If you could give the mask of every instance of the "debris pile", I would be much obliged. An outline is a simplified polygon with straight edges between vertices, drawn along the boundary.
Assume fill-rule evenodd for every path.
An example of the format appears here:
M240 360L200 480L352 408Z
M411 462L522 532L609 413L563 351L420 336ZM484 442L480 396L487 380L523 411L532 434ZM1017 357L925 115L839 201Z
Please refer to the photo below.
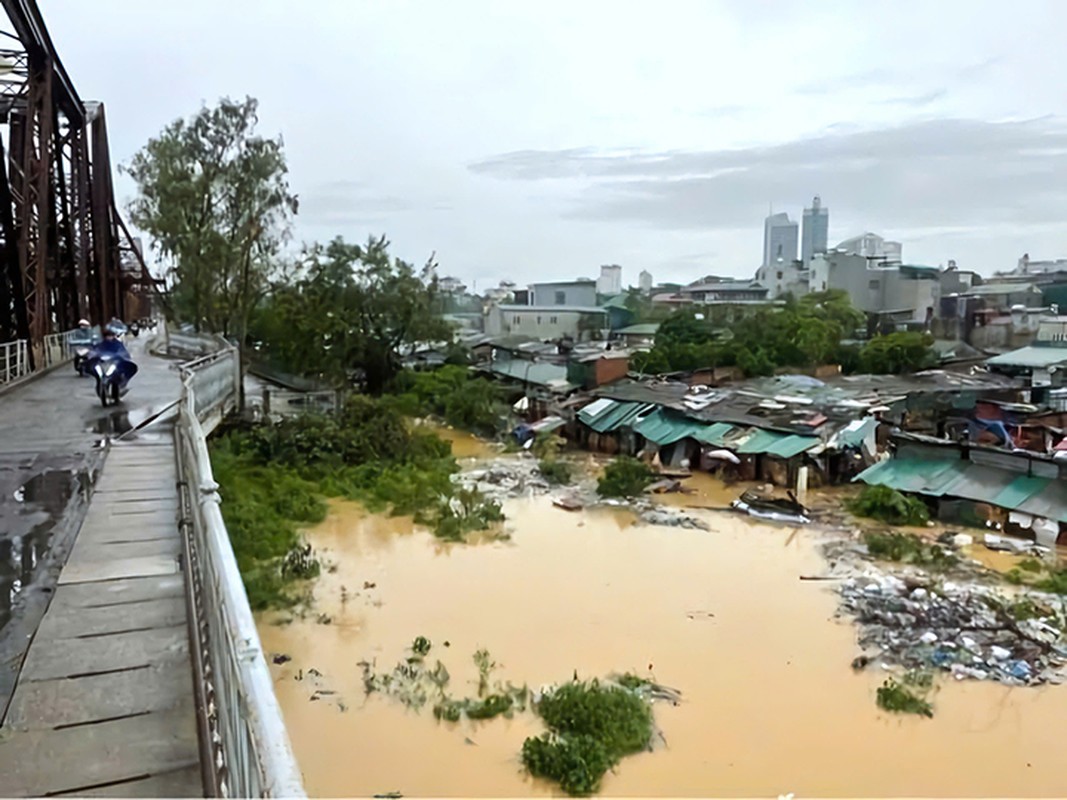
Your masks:
M639 512L639 519L646 524L683 528L687 529L710 530L709 524L703 520L666 507L658 506L651 506Z
M459 473L452 478L463 488L476 490L489 499L499 502L507 499L532 496L547 493L551 487L541 474L536 459L518 456L495 459L486 465Z
M1064 680L1059 670L1067 661L1063 617L1034 597L1008 599L983 585L937 582L922 573L895 575L872 570L862 576L845 579L840 586L841 611L855 617L861 628L858 644L871 654L857 657L852 666L858 670L873 662L910 669L934 668L949 672L957 679L993 680L1010 685L1033 685Z

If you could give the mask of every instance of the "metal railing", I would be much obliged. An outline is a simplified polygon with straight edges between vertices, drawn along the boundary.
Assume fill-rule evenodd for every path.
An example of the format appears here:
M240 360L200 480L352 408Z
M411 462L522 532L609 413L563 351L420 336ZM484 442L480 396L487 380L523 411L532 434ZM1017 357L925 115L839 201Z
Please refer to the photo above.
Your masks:
M201 714L202 759L205 763L205 791L224 797L306 797L246 593L220 509L218 486L213 477L205 435L236 407L241 377L239 354L235 348L229 347L181 365L183 387L177 428L179 461L188 522L184 536L189 575L194 663Z
M72 355L71 335L74 331L46 335L40 345L32 346L33 359L37 369L31 369L31 343L27 340L17 340L10 342L0 343L0 385L4 385L52 367L69 360Z
M24 377L30 373L30 364L27 340L17 340L12 342L0 343L0 385L6 384Z

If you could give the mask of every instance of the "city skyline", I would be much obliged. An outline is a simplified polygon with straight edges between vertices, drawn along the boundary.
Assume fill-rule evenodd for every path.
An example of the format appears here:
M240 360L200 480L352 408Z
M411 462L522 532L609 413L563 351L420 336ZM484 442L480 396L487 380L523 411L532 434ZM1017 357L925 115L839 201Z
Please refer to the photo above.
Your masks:
M753 2L672 3L649 14L646 4L544 4L319 2L313 14L293 14L291 5L271 0L134 4L124 0L48 0L41 12L83 98L107 100L114 163L126 161L166 124L224 96L259 98L261 134L284 137L293 189L302 200L293 230L294 243L387 234L397 255L418 264L435 251L443 271L486 286L518 273L554 279L596 271L601 263L621 263L631 281L642 269L683 282L713 272L743 277L756 268L768 198L798 214L817 190L834 209L833 236L845 239L871 230L907 245L910 261L937 266L950 260L984 274L1012 268L1023 252L1045 259L1067 256L1067 188L1059 177L1067 173L1067 64L1050 57L1067 22L1067 4L1024 1L1007 16L993 2L776 4L774 14ZM314 48L295 48L283 59L263 58L263 42L314 41ZM120 205L133 193L127 176L116 183ZM907 60L885 42L907 42ZM798 35L811 58L795 58ZM730 75L710 85L703 75Z

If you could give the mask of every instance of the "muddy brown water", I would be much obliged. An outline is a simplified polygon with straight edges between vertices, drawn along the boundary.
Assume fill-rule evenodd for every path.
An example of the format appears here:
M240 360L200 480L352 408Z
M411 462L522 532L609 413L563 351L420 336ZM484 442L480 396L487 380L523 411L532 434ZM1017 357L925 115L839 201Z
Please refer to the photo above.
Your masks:
M525 776L518 756L524 737L543 731L533 714L478 723L440 724L427 707L418 713L378 694L364 698L358 661L376 659L381 671L393 667L417 634L427 636L452 674L452 694L474 694L473 652L484 646L501 666L495 677L533 686L630 670L683 691L683 704L654 706L663 737L655 751L627 758L603 781L603 796L774 796L789 792L812 796L1065 796L1067 784L1057 732L1067 717L1067 690L1010 688L990 683L942 683L934 699L936 715L932 720L887 715L874 705L882 672L853 673L848 664L857 652L853 625L833 619L836 603L831 584L798 580L823 568L814 532L762 525L721 513L699 512L713 526L710 532L637 525L626 511L565 512L541 498L506 503L512 540L468 545L444 545L406 520L369 514L353 503L334 502L328 519L308 533L309 542L337 567L315 583L315 613L282 626L262 616L259 629L266 652L290 654L292 661L271 667L291 739L311 796L365 796L397 790L408 796L519 796L556 794L553 786ZM708 482L697 500L718 506L728 495ZM317 612L331 616L328 626L315 621Z

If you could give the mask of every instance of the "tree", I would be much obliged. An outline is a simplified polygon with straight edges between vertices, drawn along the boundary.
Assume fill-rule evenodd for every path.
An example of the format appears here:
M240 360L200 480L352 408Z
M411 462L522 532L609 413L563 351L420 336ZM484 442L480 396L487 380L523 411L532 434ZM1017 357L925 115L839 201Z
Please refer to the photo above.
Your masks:
M347 243L340 236L325 246L315 245L306 250L297 269L299 278L275 291L257 315L253 331L282 365L296 372L315 375L335 383L346 383L353 372L362 371L369 392L379 395L401 369L400 349L403 345L431 341L451 341L452 331L437 312L437 287L432 260L419 273L409 264L388 255L389 242L384 237L371 237L364 246Z
M131 221L151 237L165 258L169 259L172 303L179 316L201 328L233 336L243 343L249 315L266 290L277 251L288 235L288 221L297 209L297 198L289 192L286 161L281 139L268 139L255 134L258 102L249 97L239 103L224 97L215 108L203 108L189 120L176 119L139 151L124 168L137 184L138 194L130 206Z
M928 334L916 332L898 332L885 335L877 336L865 344L859 352L860 370L874 374L897 374L920 371L934 366L938 360L932 349L933 337Z

